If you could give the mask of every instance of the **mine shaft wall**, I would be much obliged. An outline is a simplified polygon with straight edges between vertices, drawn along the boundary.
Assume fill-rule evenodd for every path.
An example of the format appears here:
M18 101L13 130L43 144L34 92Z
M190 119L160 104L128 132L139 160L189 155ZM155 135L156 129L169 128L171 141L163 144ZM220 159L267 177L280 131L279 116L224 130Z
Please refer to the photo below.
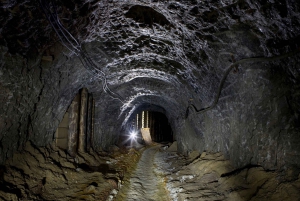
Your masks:
M240 71L236 74L230 74L222 92L218 104L212 109L204 113L197 114L193 112L186 121L189 121L196 131L190 131L186 125L182 127L181 150L183 152L190 151L196 147L199 151L222 152L231 160L236 167L242 167L249 164L257 164L262 166L267 169L272 169L283 168L287 166L299 166L300 141L299 132L299 96L296 92L299 87L299 81L289 73L295 71L297 58L290 58L278 63L258 64L240 66Z

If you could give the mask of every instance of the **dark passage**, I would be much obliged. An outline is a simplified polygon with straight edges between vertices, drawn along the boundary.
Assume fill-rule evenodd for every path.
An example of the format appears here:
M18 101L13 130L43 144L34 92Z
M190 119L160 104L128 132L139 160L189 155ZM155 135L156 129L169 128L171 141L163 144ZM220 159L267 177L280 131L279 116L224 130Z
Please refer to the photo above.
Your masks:
M143 128L149 128L152 141L157 142L172 142L173 140L173 133L167 117L163 113L159 112L151 111L143 111L138 114L137 114L135 119L133 122L133 126L139 131Z
M158 142L166 142L164 141L172 142L173 140L173 133L170 125L166 116L163 114L159 112L150 112L150 113L152 117L152 124L150 128L151 137L153 141Z

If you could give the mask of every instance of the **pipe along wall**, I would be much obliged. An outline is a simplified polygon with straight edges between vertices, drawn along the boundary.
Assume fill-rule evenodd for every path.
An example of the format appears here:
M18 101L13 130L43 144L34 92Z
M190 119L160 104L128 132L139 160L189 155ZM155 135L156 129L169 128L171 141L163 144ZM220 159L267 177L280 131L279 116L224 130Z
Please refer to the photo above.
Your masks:
M71 156L75 156L77 152L88 152L95 147L93 141L94 137L94 124L95 106L95 102L93 98L92 94L90 94L86 88L82 88L79 92L75 97L71 103L56 131L55 138L56 145L62 149L66 149Z

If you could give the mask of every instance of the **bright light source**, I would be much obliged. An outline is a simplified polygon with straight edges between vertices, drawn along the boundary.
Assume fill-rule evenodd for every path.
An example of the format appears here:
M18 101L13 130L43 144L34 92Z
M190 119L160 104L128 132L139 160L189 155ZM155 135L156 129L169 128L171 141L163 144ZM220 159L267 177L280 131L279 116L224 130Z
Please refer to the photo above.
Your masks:
M129 137L131 138L129 139L136 140L137 136L137 132L133 131L131 131Z

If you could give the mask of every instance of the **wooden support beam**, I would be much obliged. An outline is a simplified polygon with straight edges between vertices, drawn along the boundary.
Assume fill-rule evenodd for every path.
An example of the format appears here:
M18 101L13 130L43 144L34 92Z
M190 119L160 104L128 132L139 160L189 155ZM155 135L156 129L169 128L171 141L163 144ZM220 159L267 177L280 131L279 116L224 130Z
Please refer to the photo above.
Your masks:
M92 115L91 120L92 118L91 133L91 148L94 149L95 149L94 140L94 129L95 125L94 127L95 123L95 101L93 97L92 102Z
M87 104L88 92L86 88L83 88L81 91L81 103L80 108L79 125L79 133L78 150L80 152L85 152L86 150L86 138L87 118Z
M76 155L78 140L78 133L79 115L79 110L80 96L81 95L77 94L71 104L69 110L69 118L68 141L68 145L67 149L68 153L72 156L74 156Z
M87 117L87 138L86 143L87 151L89 152L91 148L91 143L92 127L92 114L93 102L93 98L92 94L89 94L88 96L88 100Z

